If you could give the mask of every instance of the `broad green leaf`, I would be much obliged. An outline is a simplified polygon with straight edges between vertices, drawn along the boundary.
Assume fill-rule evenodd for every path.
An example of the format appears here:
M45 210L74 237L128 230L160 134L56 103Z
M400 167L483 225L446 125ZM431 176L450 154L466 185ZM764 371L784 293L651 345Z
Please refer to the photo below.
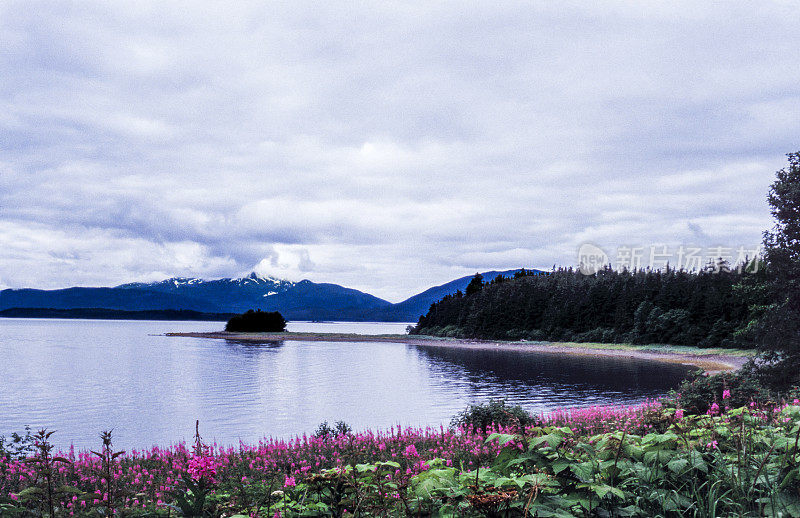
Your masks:
M574 463L569 466L570 471L581 481L588 482L592 480L594 471L593 466L589 463Z
M516 439L518 436L511 434L506 434L494 433L488 436L484 443L488 443L487 444L493 441L497 440L500 446L503 446L508 443Z
M691 450L689 454L690 458L689 461L692 467L706 473L708 472L708 467L707 463L703 459L702 454L696 450Z
M552 434L549 434L544 436L531 439L529 442L531 449L536 448L542 444L546 442L550 448L556 448L565 439L561 436Z
M624 493L619 489L609 485L605 484L599 484L592 487L594 491L601 499L606 497L609 493L620 498L624 498Z
M572 461L565 459L559 459L552 463L551 467L554 473L558 474L568 468L572 463Z
M674 473L678 474L684 471L689 464L688 460L684 458L676 458L668 462L667 467Z

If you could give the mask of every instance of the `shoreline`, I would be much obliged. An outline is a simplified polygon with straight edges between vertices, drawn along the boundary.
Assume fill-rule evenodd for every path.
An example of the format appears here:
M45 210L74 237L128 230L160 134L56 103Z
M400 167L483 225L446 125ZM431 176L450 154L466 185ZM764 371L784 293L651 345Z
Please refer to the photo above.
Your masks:
M695 366L703 370L708 374L738 370L754 355L754 351L714 349L704 349L680 346L613 344L590 343L509 341L445 338L420 335L363 335L351 333L322 333L300 332L265 333L220 332L180 332L166 333L165 336L216 339L250 342L302 341L353 342L390 342L417 346L488 350L504 350L556 354L565 354L640 359Z

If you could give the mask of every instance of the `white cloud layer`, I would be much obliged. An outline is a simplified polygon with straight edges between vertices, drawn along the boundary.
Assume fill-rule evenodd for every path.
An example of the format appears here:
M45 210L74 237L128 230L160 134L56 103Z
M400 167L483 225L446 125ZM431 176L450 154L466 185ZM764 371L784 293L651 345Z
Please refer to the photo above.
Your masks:
M757 244L771 222L765 197L775 171L785 164L784 154L800 149L800 13L791 2L652 2L554 3L440 2L398 3L212 2L61 2L8 0L0 8L0 286L53 288L79 284L106 285L174 276L233 276L255 269L278 276L344 284L396 301L432 285L479 270L576 264L578 245L588 241L609 249L621 244L686 243L735 246Z

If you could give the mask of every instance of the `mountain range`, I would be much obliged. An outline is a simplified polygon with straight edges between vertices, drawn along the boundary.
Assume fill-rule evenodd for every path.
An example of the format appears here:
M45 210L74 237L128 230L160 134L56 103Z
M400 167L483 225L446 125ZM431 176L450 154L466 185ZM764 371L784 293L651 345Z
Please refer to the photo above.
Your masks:
M396 304L363 292L334 284L313 282L306 280L295 282L252 273L246 277L209 280L193 278L172 278L152 283L131 283L113 287L90 288L80 287L52 290L28 289L8 289L0 291L0 311L16 308L45 308L57 310L69 310L83 308L129 311L184 310L207 313L240 313L250 309L260 309L264 311L279 311L289 320L389 321L414 322L427 311L431 304L458 290L464 291L472 276L465 276L442 285L433 287ZM485 281L489 281L500 275L512 276L517 270L482 272Z

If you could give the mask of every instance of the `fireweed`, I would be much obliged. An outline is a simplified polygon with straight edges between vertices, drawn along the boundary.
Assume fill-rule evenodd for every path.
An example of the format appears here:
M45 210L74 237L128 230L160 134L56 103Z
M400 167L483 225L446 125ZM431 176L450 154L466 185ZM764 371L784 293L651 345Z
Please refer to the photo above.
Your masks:
M765 436L785 437L764 451L753 449L748 482L742 486L742 498L750 498L762 488L764 476L775 476L774 459L780 459L784 467L797 465L800 436L800 409L791 405L755 406L718 415L685 416L682 409L663 408L657 400L637 405L567 409L541 415L540 422L521 431L516 427L491 427L489 441L483 430L438 428L399 428L322 437L302 436L287 440L266 438L256 444L187 446L184 442L170 447L133 450L118 456L112 464L89 452L70 450L53 454L66 460L50 468L51 484L73 490L57 494L53 505L57 516L77 516L109 508L109 487L114 487L114 509L174 513L176 492L186 491L186 481L203 482L208 486L208 505L227 515L242 513L253 516L296 515L342 516L349 505L348 514L385 514L390 507L401 514L433 513L434 507L460 505L466 514L488 505L478 514L491 515L505 509L512 515L544 505L556 505L550 492L558 480L565 485L563 490L584 492L600 483L587 480L578 488L589 467L569 468L573 480L563 481L562 464L549 466L544 460L529 465L521 461L498 480L498 463L512 455L522 458L549 442L555 457L584 459L587 449L612 444L611 460L597 460L597 467L613 463L612 479L624 476L616 467L630 464L626 448L652 437L672 433L675 460L695 450L711 467L713 458L742 447L743 438L733 438L741 426L741 436L756 436L763 427ZM42 483L36 462L18 458L0 459L0 509L33 509L35 505L21 502L20 495ZM627 499L629 492L603 481L602 496L585 505L606 505L609 498ZM564 512L580 514L573 505ZM745 428L742 411L749 419ZM688 506L684 500L673 504Z

